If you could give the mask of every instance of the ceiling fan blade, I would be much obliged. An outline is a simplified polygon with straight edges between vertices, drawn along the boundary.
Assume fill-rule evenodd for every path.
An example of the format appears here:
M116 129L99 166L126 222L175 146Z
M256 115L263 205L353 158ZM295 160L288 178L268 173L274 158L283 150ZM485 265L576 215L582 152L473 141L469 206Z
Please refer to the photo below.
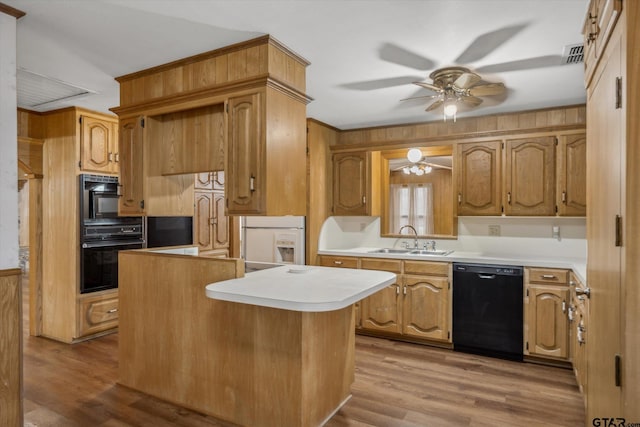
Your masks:
M429 70L436 67L436 63L429 59L391 43L383 43L379 50L379 56L382 60L418 70Z
M439 99L435 101L424 110L427 111L432 111L436 109L442 105L444 101L441 99Z
M486 84L482 84L474 86L468 89L468 94L473 97L478 96L483 96L498 95L504 93L506 89L503 83L488 83Z
M461 98L460 97L461 103L462 102L468 105L468 106L475 107L481 104L483 101L482 99L474 96L465 96Z
M474 73L468 72L470 73L464 73L457 78L453 83L453 87L461 89L467 89L471 87L477 83L481 80L480 76Z
M431 90L437 92L443 92L443 89L440 87L430 83L426 82L419 82L415 81L417 82L413 82L413 84L423 87L423 88Z
M401 101L413 100L420 99L430 99L437 98L441 96L440 94L435 94L437 95L432 95L418 96L405 98L400 100Z
M400 76L402 77L397 77L380 79L365 81L341 84L340 87L355 90L365 91L370 90L382 89L396 86L400 86L409 84L422 77L410 76Z
M562 55L548 55L525 59L490 65L479 67L475 70L479 72L488 73L495 73L504 72L525 70L549 67L561 65L562 61Z
M529 23L522 24L506 27L486 33L476 38L455 61L456 63L461 64L471 63L480 60L499 47L529 25Z

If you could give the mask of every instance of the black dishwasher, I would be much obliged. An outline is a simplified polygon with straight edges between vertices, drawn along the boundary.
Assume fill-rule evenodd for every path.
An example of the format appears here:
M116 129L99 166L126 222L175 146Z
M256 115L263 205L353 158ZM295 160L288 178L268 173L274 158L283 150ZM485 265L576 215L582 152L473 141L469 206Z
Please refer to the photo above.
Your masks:
M453 263L453 343L455 351L465 352L513 360L523 360L523 267L478 264L469 264Z

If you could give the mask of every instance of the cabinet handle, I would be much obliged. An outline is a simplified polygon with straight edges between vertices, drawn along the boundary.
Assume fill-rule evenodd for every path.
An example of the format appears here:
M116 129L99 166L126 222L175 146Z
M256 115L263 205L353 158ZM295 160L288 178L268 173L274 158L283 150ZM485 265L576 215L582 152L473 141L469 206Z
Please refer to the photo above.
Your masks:
M400 293L400 289L399 285L396 289L396 295L399 295Z
M334 261L334 264L337 265L341 265L344 263L341 261Z
M563 191L561 196L562 202L562 203L566 204L567 200L566 193L566 191Z
M119 310L116 308L114 308L109 310L106 312L109 314L111 314L115 313Z
M541 277L544 279L556 279L558 278L554 275L550 274L543 274Z
M407 294L407 290L405 285L403 288L403 294L406 295Z
M252 174L250 177L250 191L253 192L255 191L255 178Z
M115 162L118 163L119 163L119 153L115 153Z
M587 288L589 287L583 289L583 288L576 287L575 291L576 293L576 295L580 295L581 297L583 295L587 297L588 298L590 298L590 288Z
M363 196L362 199L362 203L363 205L366 204L366 196Z
M116 189L116 196L121 197L122 197L122 184L117 184Z
M461 193L458 193L458 204L460 205L462 201L462 197Z
M507 195L507 200L508 204L511 204L511 192L508 192Z
M216 223L215 218L210 218L209 221L210 225L215 225Z
M114 160L114 156L112 152L109 152L108 155L108 160L109 162L113 162Z
M562 302L562 312L565 313L566 313L566 302L564 299Z

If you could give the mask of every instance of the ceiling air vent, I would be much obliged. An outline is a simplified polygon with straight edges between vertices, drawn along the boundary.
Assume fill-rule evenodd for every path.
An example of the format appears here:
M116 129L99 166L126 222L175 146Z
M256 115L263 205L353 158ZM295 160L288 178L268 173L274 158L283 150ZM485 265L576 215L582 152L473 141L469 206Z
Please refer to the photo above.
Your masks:
M583 53L583 44L576 44L572 45L566 45L563 50L562 60L562 64L574 64L583 62L584 58Z
M18 68L16 76L17 90L17 103L19 107L39 111L45 111L51 108L55 108L54 103L61 101L66 101L91 94L96 92L90 90L20 68Z

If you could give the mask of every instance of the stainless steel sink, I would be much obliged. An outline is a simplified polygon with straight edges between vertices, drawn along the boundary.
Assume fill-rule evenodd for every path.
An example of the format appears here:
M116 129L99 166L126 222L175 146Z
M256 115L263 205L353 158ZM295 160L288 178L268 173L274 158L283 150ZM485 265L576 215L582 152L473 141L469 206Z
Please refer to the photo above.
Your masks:
M450 250L449 251L445 250L412 250L407 254L412 255L432 255L445 256L450 254L454 251Z
M372 251L368 251L368 253L372 253L391 254L406 254L410 252L410 250L406 249L405 249L384 248L381 249L373 250Z

